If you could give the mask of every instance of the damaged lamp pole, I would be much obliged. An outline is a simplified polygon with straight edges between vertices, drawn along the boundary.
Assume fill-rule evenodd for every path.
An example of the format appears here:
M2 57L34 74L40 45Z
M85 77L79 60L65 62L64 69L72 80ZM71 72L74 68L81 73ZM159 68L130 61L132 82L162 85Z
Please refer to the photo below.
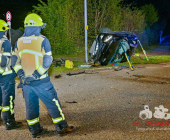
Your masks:
M87 46L88 48L88 34L87 30L88 32L87 18L87 0L84 0L84 14L85 28L85 60L87 64L88 62L88 51L87 53L88 49Z

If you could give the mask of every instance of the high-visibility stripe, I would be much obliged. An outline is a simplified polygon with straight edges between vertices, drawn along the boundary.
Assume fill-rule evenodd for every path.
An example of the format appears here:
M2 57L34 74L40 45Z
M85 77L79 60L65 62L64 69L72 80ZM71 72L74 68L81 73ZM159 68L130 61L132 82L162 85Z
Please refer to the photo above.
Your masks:
M48 75L49 74L45 74L43 75L38 79L42 79L47 77Z
M39 78L35 79L37 80L42 79L48 77L48 74L45 74L43 75Z
M28 125L33 125L39 122L39 117L31 120L27 120Z
M41 65L37 70L41 75L45 73L46 71Z
M31 50L27 49L25 49L19 52L20 59L23 53L31 53L29 54L37 55L42 57L43 56L42 53Z
M59 104L58 100L55 99L55 98L51 101L55 101L56 106L57 106L61 116L62 116L62 120L65 120L65 118L61 108Z
M0 73L3 73L4 71L4 70L0 68Z
M10 107L8 106L4 106L6 107L2 107L2 112L5 112L10 110Z
M8 71L6 71L1 75L5 75L13 73L12 72L12 70Z
M2 59L2 55L0 53L0 63Z
M50 51L45 54L47 55L52 55L52 52Z
M2 110L2 106L0 106L0 110Z
M39 56L37 55L35 55L35 59L36 69L38 69L39 65Z
M14 110L13 101L13 96L10 96L10 109L11 115L14 114Z
M11 56L11 53L4 52L3 55L6 56Z
M14 68L15 72L17 73L18 70L23 68L22 67L19 63L18 65L15 65Z
M58 123L63 120L61 116L60 118L57 118L53 119L52 117L53 123Z

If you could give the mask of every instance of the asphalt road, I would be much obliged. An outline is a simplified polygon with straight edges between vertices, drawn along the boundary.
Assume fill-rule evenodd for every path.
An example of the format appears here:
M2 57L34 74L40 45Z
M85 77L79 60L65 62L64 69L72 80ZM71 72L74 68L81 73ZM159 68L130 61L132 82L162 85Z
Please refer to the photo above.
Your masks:
M155 107L159 108L160 104L164 106L164 108L170 109L170 63L163 64L134 65L135 68L134 72L127 68L117 71L114 70L114 68L90 70L86 71L86 74L73 75L73 76L64 75L57 79L51 76L51 80L58 94L66 119L70 125L76 126L76 131L62 137L58 137L50 117L44 105L40 101L40 122L43 127L48 129L49 133L44 134L38 139L47 140L57 139L64 140L68 139L73 140L120 140L170 140L170 135L169 116L170 112L159 111L155 113ZM32 139L28 130L25 118L26 111L25 110L25 105L21 89L16 89L15 110L15 116L17 121L21 121L23 123L21 127L17 129L8 131L4 130L4 126L0 120L0 140L27 140ZM149 110L145 111L141 116L139 116L145 105L149 105Z

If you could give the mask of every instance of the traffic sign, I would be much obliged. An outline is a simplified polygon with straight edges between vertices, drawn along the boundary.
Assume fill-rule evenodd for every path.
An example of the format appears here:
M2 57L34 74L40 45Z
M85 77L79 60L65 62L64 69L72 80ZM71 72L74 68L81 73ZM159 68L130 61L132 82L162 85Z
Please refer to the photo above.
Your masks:
M11 21L12 17L11 13L8 11L6 14L6 19L9 23Z

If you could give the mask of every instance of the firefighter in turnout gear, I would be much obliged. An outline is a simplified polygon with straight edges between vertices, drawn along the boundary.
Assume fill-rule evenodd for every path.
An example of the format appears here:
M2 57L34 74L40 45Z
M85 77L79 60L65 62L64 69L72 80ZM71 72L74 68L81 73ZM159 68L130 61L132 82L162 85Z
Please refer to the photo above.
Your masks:
M3 122L5 125L5 129L7 130L14 129L19 127L18 123L15 121L14 114L14 108L15 90L15 79L16 75L14 71L11 66L11 44L7 38L6 35L7 35L7 31L9 28L7 24L4 20L0 20L0 89L0 115L2 111L2 118Z
M71 131L75 128L73 127L69 127L62 111L60 103L58 98L57 93L52 84L48 75L48 69L52 62L52 55L50 43L48 39L44 36L40 34L41 29L45 28L46 24L42 20L40 16L34 13L28 15L25 19L24 23L25 31L22 37L18 39L15 45L14 51L12 55L12 66L20 79L23 86L23 95L25 100L26 106L26 117L29 130L32 134L32 138L36 138L43 130L39 122L39 99L45 104L52 119L58 133L59 135L66 132Z

